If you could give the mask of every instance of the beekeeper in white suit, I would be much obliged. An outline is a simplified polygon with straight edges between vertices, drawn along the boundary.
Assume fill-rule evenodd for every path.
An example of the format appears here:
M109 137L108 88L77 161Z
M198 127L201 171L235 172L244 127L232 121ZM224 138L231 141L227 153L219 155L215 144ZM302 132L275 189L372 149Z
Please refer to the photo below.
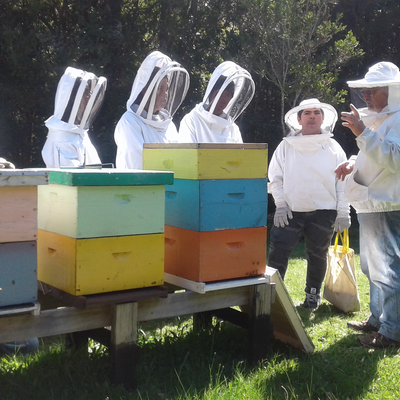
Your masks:
M186 96L189 85L189 74L179 63L172 61L169 57L158 51L155 51L148 55L141 65L134 80L130 97L127 103L127 111L122 115L115 129L114 138L117 145L116 165L117 169L142 169L142 155L144 143L178 143L178 133L172 118Z
M356 209L360 228L360 262L362 270L369 280L370 286L370 315L363 321L351 321L347 324L349 328L370 334L359 337L359 342L366 347L377 349L384 349L388 347L400 347L400 72L398 67L390 62L380 62L370 67L364 78L348 82L352 96L351 112L342 113L342 123L352 131L359 149L358 155L352 157L336 169L337 178L342 179L349 174L346 184L345 193L351 205Z
M105 77L98 77L92 73L74 68L68 67L59 82L56 93L54 114L44 123L48 129L48 136L42 151L42 156L47 168L72 167L78 167L86 165L101 164L100 159L96 150L89 138L88 131L99 111L104 99L107 81Z
M243 143L241 133L235 121L243 112L253 98L255 87L251 75L243 68L231 61L226 61L219 65L215 70L212 75L203 98L203 102L199 104L182 119L179 130L179 141L182 143L210 143L214 142L223 143Z
M278 270L283 279L288 266L289 257L299 240L304 234L307 257L307 269L304 308L311 310L317 309L321 300L320 291L326 273L328 248L334 231L342 231L350 227L349 205L344 195L344 182L337 180L334 172L337 166L347 158L340 144L333 139L333 131L337 118L337 112L331 105L321 102L317 99L308 99L301 102L300 105L288 111L285 116L285 123L290 129L289 133L276 148L268 168L268 192L272 194L276 207L274 222L270 235L270 249L268 259L268 265Z

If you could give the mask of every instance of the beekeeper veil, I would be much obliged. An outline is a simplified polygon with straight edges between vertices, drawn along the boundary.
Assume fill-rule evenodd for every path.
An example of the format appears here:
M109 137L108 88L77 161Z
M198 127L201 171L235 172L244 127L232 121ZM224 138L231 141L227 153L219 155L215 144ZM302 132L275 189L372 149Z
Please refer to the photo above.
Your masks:
M68 67L59 82L57 89L55 101L55 108L54 117L68 124L73 125L83 130L88 130L96 117L102 105L106 88L107 81L105 77L98 77L92 73L84 71L79 69Z
M203 108L213 115L224 92L228 92L231 97L230 101L226 105L223 110L221 116L233 122L237 119L246 108L254 96L255 86L252 78L248 71L231 61L227 61L222 63L216 68L211 77L203 99Z
M363 79L352 81L348 81L347 83L350 88L351 96L351 100L353 104L358 110L362 118L400 111L400 75L399 68L394 64L390 62L380 62L372 66L371 66ZM387 92L387 107L377 111L372 109L371 102L369 109L368 107L369 99L379 95L379 91L381 88L386 95Z
M141 65L134 80L130 97L127 103L127 109L141 118L143 122L156 127L165 120L170 120L177 110L183 101L187 93L190 81L188 72L178 63L171 60L169 57L158 51L155 51L148 55Z

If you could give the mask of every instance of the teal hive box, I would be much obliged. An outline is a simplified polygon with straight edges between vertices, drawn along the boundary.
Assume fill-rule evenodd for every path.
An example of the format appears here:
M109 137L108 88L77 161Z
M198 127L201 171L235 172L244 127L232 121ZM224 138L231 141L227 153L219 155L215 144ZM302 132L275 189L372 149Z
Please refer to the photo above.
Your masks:
M175 179L173 185L166 186L166 225L197 231L214 231L218 230L262 227L267 225L267 203L268 199L266 179L243 179L221 180L195 180Z

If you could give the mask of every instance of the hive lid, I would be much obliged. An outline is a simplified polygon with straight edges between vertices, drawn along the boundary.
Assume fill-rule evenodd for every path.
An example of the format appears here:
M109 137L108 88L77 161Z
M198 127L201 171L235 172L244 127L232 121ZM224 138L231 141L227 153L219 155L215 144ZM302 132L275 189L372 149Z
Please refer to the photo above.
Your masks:
M48 184L48 169L38 168L40 169L0 169L0 186L29 186L44 185Z
M268 149L268 144L264 143L201 143L185 143L181 144L175 143L148 143L143 145L143 149L230 149L235 150L264 149Z
M132 186L155 185L165 185L173 184L173 180L174 176L173 172L167 171L126 170L108 169L99 170L95 169L64 169L60 170L49 170L49 183L70 186Z

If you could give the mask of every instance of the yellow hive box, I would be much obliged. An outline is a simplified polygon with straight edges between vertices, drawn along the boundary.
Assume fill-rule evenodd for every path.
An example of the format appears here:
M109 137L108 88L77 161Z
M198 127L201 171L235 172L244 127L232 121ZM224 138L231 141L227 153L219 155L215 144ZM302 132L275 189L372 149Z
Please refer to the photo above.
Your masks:
M141 235L87 239L76 239L46 231L38 230L37 248L38 252L38 280L64 291L73 295L85 295L163 285L164 263L164 234Z
M267 177L268 152L268 144L230 144L208 143L193 143L191 144L144 144L143 157L143 168L147 170L170 171L174 171L174 177L178 179L209 180L212 179L255 179Z

